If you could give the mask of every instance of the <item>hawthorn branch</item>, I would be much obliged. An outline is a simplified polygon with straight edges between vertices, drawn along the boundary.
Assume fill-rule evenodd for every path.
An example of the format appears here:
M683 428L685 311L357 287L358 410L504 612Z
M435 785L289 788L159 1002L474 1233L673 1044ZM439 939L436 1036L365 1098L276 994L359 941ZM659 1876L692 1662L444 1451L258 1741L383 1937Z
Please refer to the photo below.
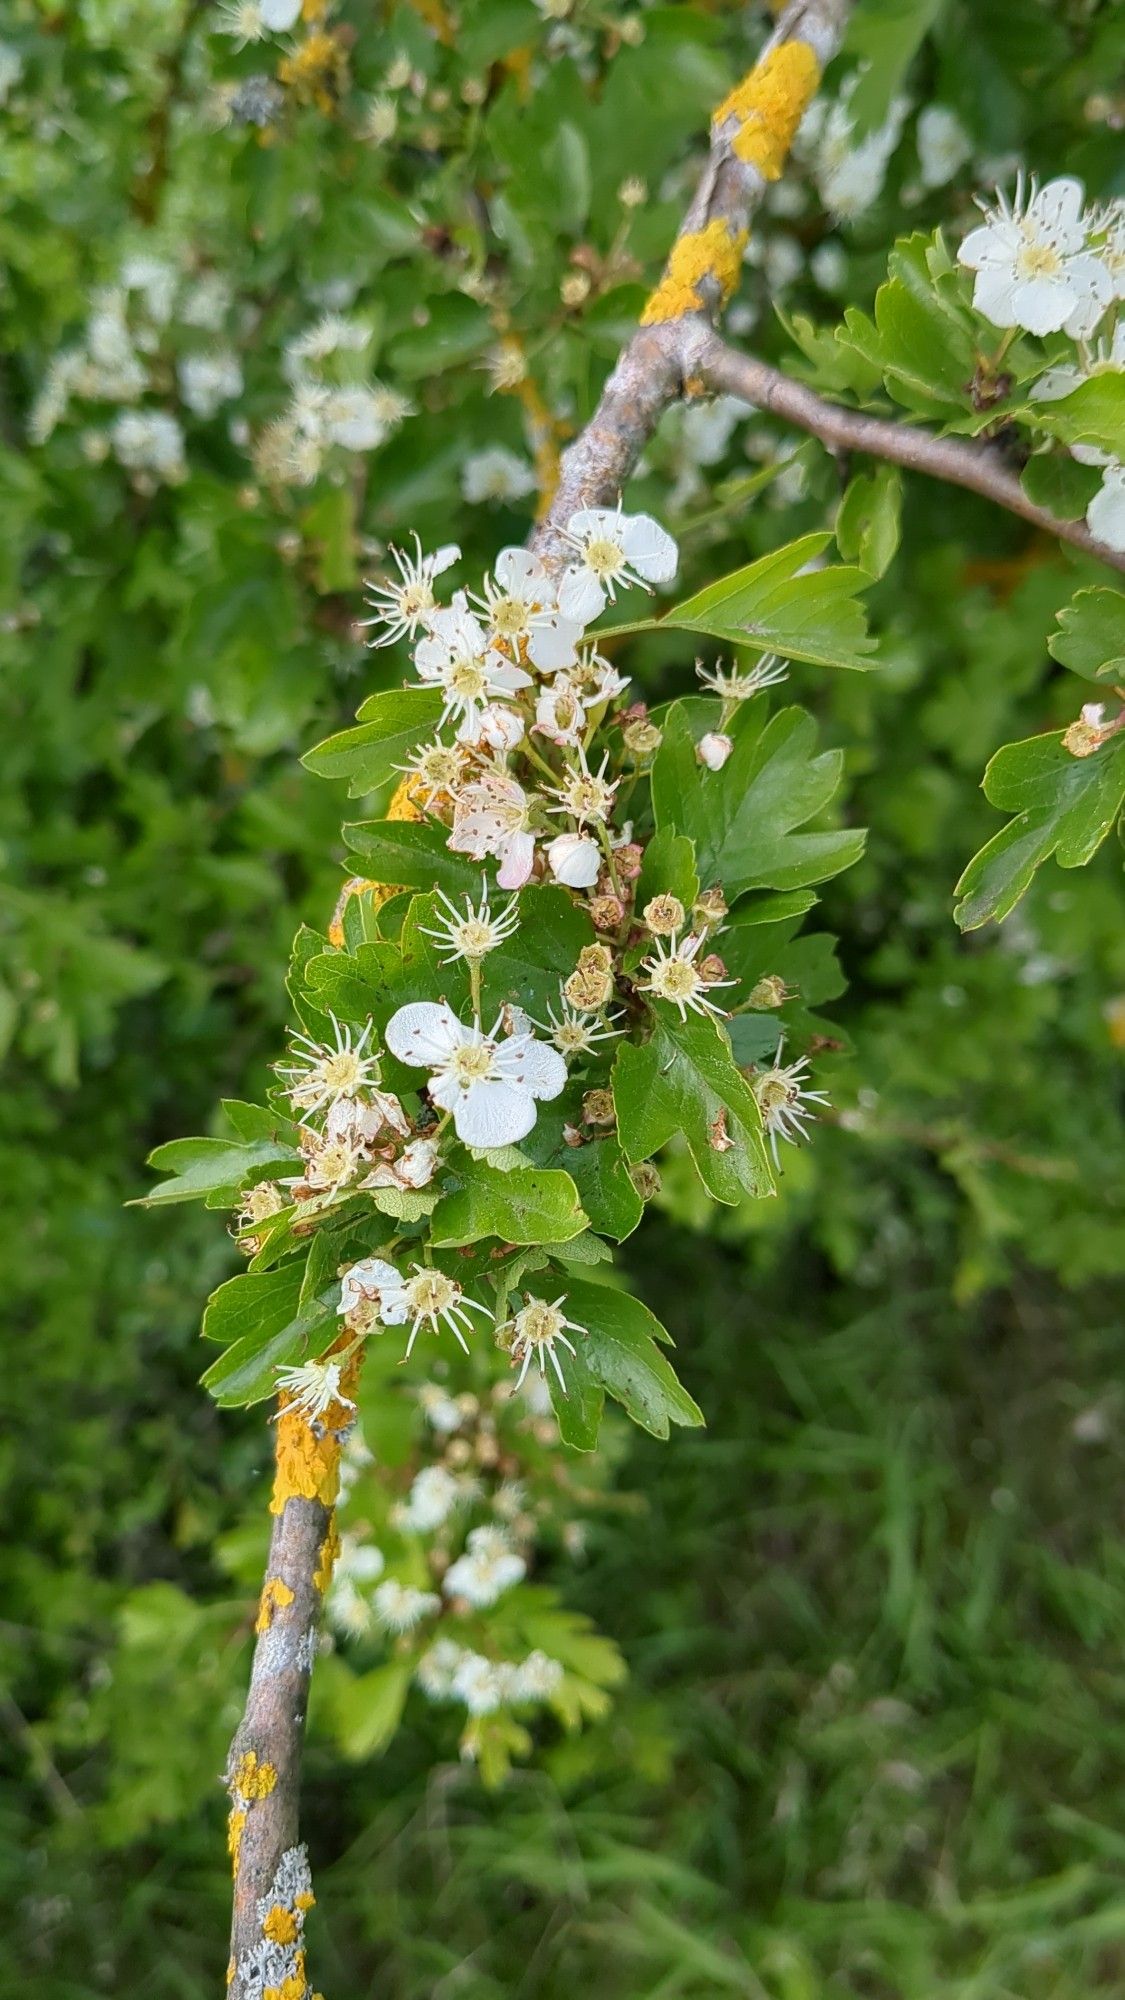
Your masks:
M557 489L530 545L552 568L566 561L565 525L579 508L614 503L665 411L698 383L698 366L714 337L712 327L736 287L751 220L769 184L779 178L794 134L828 60L836 50L849 8L847 0L795 0L785 9L758 62L712 116L710 155L659 282L643 311L640 326L622 352L590 420L562 455Z
M750 406L768 412L814 436L832 450L858 452L970 490L1119 571L1125 572L1125 552L1117 551L1093 537L1082 520L1062 520L1028 498L1018 478L994 449L957 438L944 438L907 423L868 414L834 403L756 357L736 351L712 333L696 344L695 366L700 379L712 393L730 395Z

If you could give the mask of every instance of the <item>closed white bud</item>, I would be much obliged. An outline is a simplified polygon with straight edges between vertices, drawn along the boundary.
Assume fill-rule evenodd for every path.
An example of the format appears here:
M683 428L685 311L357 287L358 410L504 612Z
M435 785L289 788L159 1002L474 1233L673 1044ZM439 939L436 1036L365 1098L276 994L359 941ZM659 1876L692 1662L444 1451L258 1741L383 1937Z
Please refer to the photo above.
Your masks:
M575 889L591 888L597 881L601 865L601 853L597 842L583 834L565 833L556 837L547 848L547 858L553 877L566 886Z
M699 741L696 747L696 754L698 761L711 771L718 771L723 767L733 751L733 742L729 736L715 732L707 732Z

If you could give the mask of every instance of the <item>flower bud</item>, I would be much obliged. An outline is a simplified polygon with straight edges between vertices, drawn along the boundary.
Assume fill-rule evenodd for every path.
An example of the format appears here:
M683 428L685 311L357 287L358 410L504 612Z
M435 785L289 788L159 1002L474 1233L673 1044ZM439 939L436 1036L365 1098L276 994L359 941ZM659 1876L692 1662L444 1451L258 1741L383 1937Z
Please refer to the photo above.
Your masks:
M702 979L708 982L724 982L727 978L727 968L725 963L717 953L712 953L699 961L697 969Z
M729 736L715 732L708 732L701 738L696 746L696 756L698 761L711 771L720 771L733 752L733 741Z
M642 913L643 922L652 934L658 936L673 936L685 926L686 914L683 903L673 894L663 894L649 900Z
M1088 703L1083 706L1080 717L1068 727L1062 738L1064 748L1075 757L1083 758L1092 754L1116 732L1119 722L1106 723L1104 703Z
M567 308L573 309L582 305L591 292L591 280L588 274L582 271L574 271L567 274L563 279L560 286L560 298Z
M601 854L597 842L585 835L574 833L564 833L552 840L546 849L548 863L555 879L573 889L590 888L596 883L601 868Z

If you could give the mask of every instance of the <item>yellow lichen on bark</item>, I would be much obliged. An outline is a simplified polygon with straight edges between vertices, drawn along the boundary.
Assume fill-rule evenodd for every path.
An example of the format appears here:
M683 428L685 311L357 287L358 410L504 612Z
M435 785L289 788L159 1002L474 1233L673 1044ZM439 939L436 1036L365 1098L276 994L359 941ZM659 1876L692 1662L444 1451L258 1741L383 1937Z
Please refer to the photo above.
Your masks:
M683 233L673 245L662 279L648 300L641 315L641 325L659 324L675 320L690 312L704 310L708 302L700 289L706 281L713 281L718 291L718 304L725 304L735 289L749 232L743 228L733 228L725 219L719 218L707 223L701 230Z
M333 1507L338 1494L340 1446L336 1431L326 1427L317 1435L303 1415L283 1408L277 1423L275 1480L270 1506L270 1513L280 1514L288 1500L297 1498L316 1501L328 1508Z
M802 40L782 42L761 60L713 113L713 125L720 130L731 120L737 126L730 141L735 156L758 170L766 181L778 180L782 172L800 121L818 86L821 70L815 52Z
M284 1945L295 1943L299 1935L300 1927L298 1919L292 1912L280 1904L275 1904L268 1912L262 1924L263 1935L275 1944Z
M268 1796L274 1789L277 1783L277 1769L267 1761L260 1761L253 1750L243 1753L230 1783L231 1793L239 1795L240 1799L249 1802L260 1800Z
M276 1610L287 1606L293 1602L295 1593L281 1578L270 1578L265 1582L260 1596L258 1613L255 1624L255 1633L262 1634L269 1629Z
M306 2000L309 1991L305 1971L304 1952L298 1954L296 1968L278 1987L269 1987L262 1989L262 2000Z
M327 1591L341 1546L339 1533L334 1518L318 1551L318 1563L312 1579L315 1589L322 1595Z
M239 1863L242 1839L248 1816L246 1808L234 1807L228 1816L227 1831L227 1846L232 1865L232 1872L237 1875Z

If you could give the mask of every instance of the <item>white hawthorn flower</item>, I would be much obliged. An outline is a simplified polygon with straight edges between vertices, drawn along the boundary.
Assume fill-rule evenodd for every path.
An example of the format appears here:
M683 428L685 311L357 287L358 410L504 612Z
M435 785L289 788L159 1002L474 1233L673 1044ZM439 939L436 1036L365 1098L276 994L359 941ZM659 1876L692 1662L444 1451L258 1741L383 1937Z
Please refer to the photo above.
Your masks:
M451 1693L464 1704L471 1715L491 1714L514 1698L514 1670L511 1663L491 1660L471 1650L463 1650L451 1680Z
M287 1399L285 1409L304 1417L310 1422L317 1421L334 1403L353 1411L356 1406L352 1400L340 1393L342 1369L336 1360L309 1361L298 1366L279 1367L276 1372L277 1389Z
M560 1012L557 1016L552 1008L548 1008L548 1024L539 1024L565 1059L572 1060L591 1052L597 1043L614 1038L625 1031L613 1026L613 1022L622 1018L623 1009L601 1016L584 1014L573 1007L560 995Z
M460 548L453 544L444 545L431 554L423 555L419 537L414 534L415 552L412 557L392 545L388 551L399 573L399 581L366 585L373 616L362 623L366 626L382 626L383 635L367 642L374 647L386 646L402 638L414 639L420 628L427 630L437 607L433 587L435 579L460 558Z
M918 114L915 134L922 183L927 188L936 188L947 184L972 155L972 141L957 115L949 106L941 104L926 105Z
M1108 273L1115 300L1125 300L1125 202L1119 197L1107 206L1096 219L1096 226L1105 232L1105 237L1098 250L1098 254Z
M616 509L600 508L581 509L572 516L563 533L576 555L560 581L558 593L559 611L584 626L600 615L607 603L615 601L617 589L637 584L643 588L673 579L679 559L676 542L652 517L645 514L626 516L619 505Z
M648 974L647 980L636 980L637 990L647 992L676 1006L682 1021L689 1011L721 1017L725 1011L708 997L714 988L736 984L734 980L709 978L695 965L695 960L706 939L705 934L689 934L679 940L656 939L654 955L642 961L640 969Z
M1105 545L1119 552L1125 552L1125 465L1113 462L1104 473L1101 487L1089 504L1086 513L1087 524L1092 534Z
M386 1631L393 1634L403 1634L411 1631L426 1618L440 1609L440 1598L434 1593L428 1592L388 1579L376 1587L372 1601L376 1618Z
M534 863L535 844L530 825L532 801L517 781L501 769L487 769L474 781L463 786L456 799L453 828L447 844L452 851L466 853L478 862L491 855L501 861L497 879L500 888L512 890L522 887L530 877Z
M403 1062L430 1070L429 1095L435 1106L452 1113L457 1136L467 1145L484 1149L518 1143L535 1127L537 1100L556 1098L566 1083L566 1066L558 1052L524 1031L499 1039L502 1015L487 1036L478 1023L471 1026L461 1022L445 1002L417 1002L398 1009L386 1026L387 1047Z
M721 770L733 752L734 744L730 736L716 732L706 732L696 745L696 756L698 761L710 771L715 772Z
M380 1160L359 1184L361 1190L388 1188L416 1191L428 1185L435 1173L439 1157L438 1148L431 1140L417 1139L406 1146L398 1157L388 1160Z
M568 1394L557 1347L563 1347L574 1357L578 1351L567 1337L567 1329L585 1335L588 1330L567 1318L562 1310L565 1300L565 1293L551 1303L537 1297L528 1297L525 1305L514 1317L510 1351L513 1364L521 1368L516 1383L517 1390L522 1386L532 1360L536 1361L540 1376L545 1377L547 1360L551 1363L563 1394Z
M465 1421L465 1413L458 1401L450 1396L446 1390L435 1384L423 1382L417 1391L418 1399L425 1419L439 1435L451 1435L460 1429Z
M1021 327L1038 336L1064 329L1077 336L1091 331L1112 297L1112 285L1106 268L1088 244L1089 224L1083 212L1083 184L1071 178L1059 178L1038 189L1033 180L1025 191L1021 178L1011 201L999 194L995 210L984 209L985 224L970 232L959 247L958 260L976 273L973 306L998 327Z
M351 1027L343 1025L330 1013L335 1039L334 1046L322 1045L303 1033L291 1034L293 1064L276 1066L278 1075L293 1080L284 1086L286 1094L296 1108L313 1114L325 1110L342 1097L353 1097L377 1083L379 1076L379 1060L368 1046L373 1032L374 1023L370 1018L353 1045Z
M427 1651L418 1662L415 1674L416 1681L428 1698L434 1701L444 1701L452 1698L454 1690L454 1678L466 1654L464 1649L449 1639L440 1637Z
M162 410L124 410L115 418L109 432L113 452L121 465L130 470L150 473L172 484L181 482L187 475L183 432L176 418Z
M505 547L497 556L493 573L484 577L481 592L472 594L473 601L485 616L491 641L506 646L516 658L537 631L550 628L556 616L555 586L540 559L521 547Z
M576 819L580 828L592 821L606 823L610 817L619 780L607 780L604 775L608 765L608 751L604 755L598 772L593 773L589 770L584 749L579 752L579 768L567 770L561 786L549 789L549 794L557 803L546 808L549 812L565 814Z
M362 1302L372 1304L384 1326L412 1324L404 1359L409 1359L418 1332L425 1323L433 1333L440 1333L443 1321L465 1353L469 1353L463 1330L472 1330L467 1307L488 1317L487 1309L464 1294L461 1285L435 1268L414 1264L412 1277L406 1279L390 1262L370 1257L346 1272L341 1291L340 1309L346 1316Z
M519 746L525 733L523 720L515 710L500 703L490 703L481 711L478 741L499 752L507 754Z
M568 671L567 678L580 694L588 710L617 697L630 685L629 677L622 675L614 665L592 647L588 647Z
M494 918L485 893L476 907L467 896L463 913L441 889L436 894L445 911L435 913L435 927L420 926L424 934L436 940L441 948L438 953L441 964L449 964L459 959L478 964L519 928L518 899L513 895Z
M263 7L258 0L227 0L219 9L220 18L214 23L212 31L230 36L240 49L262 39L266 31Z
M577 747L581 740L586 725L586 710L572 682L566 673L560 673L552 683L541 690L536 703L536 730L558 745Z
M286 1185L303 1185L311 1191L322 1193L335 1193L354 1178L367 1161L363 1147L353 1136L328 1137L304 1128L301 1142L306 1158L305 1170L297 1182L289 1181Z
M550 842L546 850L546 857L552 874L557 881L572 889L588 889L596 884L602 863L601 850L597 842L587 835L575 833L563 833Z
M786 1067L781 1064L784 1042L783 1036L779 1041L772 1066L750 1080L761 1113L763 1129L769 1139L775 1166L779 1166L778 1139L794 1144L808 1136L804 1126L816 1115L806 1106L827 1104L829 1100L824 1093L810 1090L806 1087L805 1078L809 1068L808 1058L804 1056Z
M431 810L438 799L454 797L468 765L468 751L461 744L448 745L436 740L418 747L404 765L395 766L396 771L412 780L411 795L415 799L421 791L419 802L425 811Z
M451 607L432 613L427 634L419 641L415 651L415 666L422 682L439 684L444 694L443 720L460 719L459 735L466 743L480 740L482 711L487 703L531 685L531 676L489 645L483 626L470 610L464 593L458 593Z
M470 454L464 460L461 472L461 485L464 498L471 504L508 502L524 498L535 490L535 475L531 464L503 445L494 445Z
M752 668L744 671L736 667L725 670L719 662L711 669L696 661L696 674L703 686L726 702L741 702L751 698L763 689L786 681L789 667L771 652L761 656Z
M326 1138L351 1141L364 1150L371 1149L391 1131L404 1139L410 1136L411 1127L403 1112L399 1099L391 1093L371 1088L364 1100L350 1097L338 1097L328 1110L325 1122Z
M472 1529L467 1539L467 1552L449 1567L444 1576L442 1587L447 1596L464 1598L475 1608L488 1608L526 1575L526 1562L513 1548L502 1530L490 1525Z
M406 1501L396 1510L395 1525L410 1532L429 1533L442 1525L460 1504L469 1497L463 1482L458 1481L443 1465L433 1465L424 1468L416 1475Z
M565 1670L560 1662L552 1658L540 1649L534 1649L516 1668L516 1683L514 1698L518 1701L530 1701L539 1702L547 1700L557 1692L565 1676Z
M238 356L230 350L184 356L177 364L177 374L182 400L193 413L203 419L212 417L222 404L242 395L243 375Z
M357 452L377 449L385 440L389 428L383 403L377 392L366 385L350 385L329 390L322 412L324 428L330 441L348 450Z

